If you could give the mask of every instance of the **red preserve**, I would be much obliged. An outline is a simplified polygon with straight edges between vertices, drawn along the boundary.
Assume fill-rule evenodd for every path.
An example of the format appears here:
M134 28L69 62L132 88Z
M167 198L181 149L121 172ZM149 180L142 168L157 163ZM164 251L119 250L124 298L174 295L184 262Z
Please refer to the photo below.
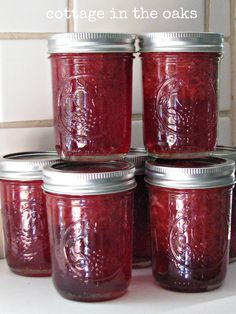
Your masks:
M78 161L103 161L119 159L129 152L131 136L132 85L132 68L135 36L130 34L92 33L64 33L51 36L48 43L52 69L53 98L54 110L54 120L56 144L56 149L62 159Z
M7 263L12 271L19 275L39 277L40 276L51 276L51 264L50 251L46 207L46 200L42 188L42 167L55 162L58 158L55 152L29 152L27 153L20 153L7 155L0 159L0 176L1 182L0 186L3 221L3 227L5 242L5 250Z
M54 284L59 293L66 298L79 301L100 301L112 299L120 296L126 292L131 278L132 254L133 194L136 185L134 175L135 169L133 165L124 161L111 162L95 164L61 163L44 169L44 189L46 193L52 260L52 272Z
M189 292L196 292L212 290L220 286L225 278L228 262L231 206L232 196L232 189L234 182L234 162L230 160L209 157L192 161L164 160L150 161L146 162L146 181L148 185L151 216L152 248L153 260L152 258L153 275L156 281L165 288L173 290Z
M144 179L145 166L145 162L147 159L147 154L145 150L141 148L131 148L128 155L125 158L126 161L131 162L135 165L135 177L137 184L134 194L134 214L133 237L133 268L141 268L146 267L151 265L151 244L150 221L150 217L148 203L148 195L146 185Z
M233 192L232 207L231 226L230 249L229 254L229 261L232 262L236 260L236 189L234 186ZM230 147L221 146L217 146L217 148L215 152L214 151L214 156L223 158L227 158L232 159L235 163L236 161L236 148Z
M145 146L149 154L157 157L170 159L177 158L181 159L203 157L209 155L215 149L217 132L217 119L218 113L217 109L218 89L218 66L223 50L224 42L223 35L215 33L191 33L172 32L168 33L151 33L140 35L140 48L142 60L144 105L144 113L143 117L144 127L144 140Z

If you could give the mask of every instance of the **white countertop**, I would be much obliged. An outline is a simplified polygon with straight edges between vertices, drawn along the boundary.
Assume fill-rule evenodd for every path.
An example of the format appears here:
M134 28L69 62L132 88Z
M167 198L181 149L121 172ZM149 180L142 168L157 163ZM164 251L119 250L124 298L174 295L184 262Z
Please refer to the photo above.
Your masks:
M64 299L58 294L53 285L50 278L36 278L24 277L13 274L8 268L5 260L0 260L0 314L76 314L88 314L92 313L99 314L134 314L157 314L162 313L187 314L199 314L202 310L206 314L220 314L224 313L229 314L236 312L236 263L230 264L227 277L222 287L214 291L202 293L180 293L168 291L157 286L154 282L151 275L151 269L137 270L133 271L133 278L127 294L115 300L96 303L87 303L71 301Z

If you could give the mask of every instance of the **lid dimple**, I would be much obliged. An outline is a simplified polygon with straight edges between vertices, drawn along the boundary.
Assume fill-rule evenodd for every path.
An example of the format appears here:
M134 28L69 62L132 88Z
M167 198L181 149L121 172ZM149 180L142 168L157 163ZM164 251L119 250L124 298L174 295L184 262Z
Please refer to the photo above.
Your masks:
M209 188L225 186L234 184L234 172L235 164L232 160L220 158L210 157L206 158L191 160L170 160L172 161L164 160L146 161L146 176L145 180L149 183L154 185L166 187L181 188L189 189L192 188L198 189L205 188Z
M48 52L53 54L54 53L84 53L107 52L128 52L132 53L135 52L135 41L136 37L134 34L116 33L84 33L80 32L78 33L61 33L50 36L48 40Z
M142 34L138 36L140 49L140 52L215 52L222 53L224 48L224 38L223 34L217 33L201 32L203 33L191 32L158 32L156 33L150 33Z
M134 188L136 185L134 177L135 171L134 165L125 161L111 161L106 163L102 163L94 165L88 164L68 163L64 162L44 168L43 175L43 189L47 192L59 194L74 195L87 195L106 194L126 191Z
M29 181L32 180L42 180L42 171L45 166L53 164L60 161L60 159L56 152L52 151L48 151L44 152L24 152L4 155L0 160L0 179Z

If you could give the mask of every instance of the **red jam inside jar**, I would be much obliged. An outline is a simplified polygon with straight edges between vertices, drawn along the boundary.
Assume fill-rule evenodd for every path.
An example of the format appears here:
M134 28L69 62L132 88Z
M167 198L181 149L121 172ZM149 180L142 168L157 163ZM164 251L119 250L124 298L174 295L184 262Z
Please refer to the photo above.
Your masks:
M151 265L151 239L150 220L150 216L148 204L148 193L146 185L144 180L145 164L146 159L147 160L148 156L144 148L134 148L134 147L130 149L129 154L125 158L126 161L135 164L135 178L137 185L135 189L134 196L134 214L133 237L133 268L140 268L147 267Z
M229 253L229 261L233 263L236 259L236 188L235 186L233 190L232 205L231 225L230 248ZM221 146L217 146L217 148L215 152L214 151L214 156L222 158L228 158L236 162L236 148L234 147ZM235 174L236 176L236 171Z
M51 275L51 262L49 240L45 197L41 188L42 181L33 181L29 182L11 181L2 180L1 185L2 212L3 216L3 224L5 243L5 248L6 258L8 265L12 271L20 275L38 277Z
M102 47L98 53L94 47L86 54L82 50L78 52L64 53L52 53L50 57L52 68L53 98L54 110L54 118L56 149L62 159L84 161L88 162L95 161L103 161L120 159L129 151L131 138L132 85L132 72L133 54L129 52L121 52L117 51L112 48L112 43L108 43L112 52L102 52ZM93 39L88 39L86 49L89 49L89 44L93 43ZM102 40L97 33L97 41ZM61 36L71 36L67 34Z
M230 250L229 254L230 262L232 262L236 261L236 187L234 187L233 191L232 208L231 225L231 229L230 246Z
M221 53L215 52L200 52L199 46L195 47L195 51L189 50L189 45L196 41L195 34L193 39L190 34L188 43L186 33L182 40L186 42L186 47L175 46L171 52L171 46L167 48L160 51L160 47L155 48L145 51L145 38L143 51L141 48L143 83L144 107L143 124L144 122L144 142L146 149L150 155L161 158L182 159L203 157L209 155L215 150L217 133L218 103L218 65L221 57ZM173 42L179 42L178 33L175 37L171 38L171 44L174 46ZM162 45L163 41L160 38L158 44Z
M229 245L229 226L230 222L232 189L233 183L232 174L233 165L228 172L229 178L225 186L210 188L205 187L200 188L201 183L196 187L191 188L193 184L189 176L189 182L190 188L176 188L174 185L178 185L176 178L177 173L173 173L173 188L160 185L170 185L171 177L171 172L168 172L170 176L165 180L170 180L168 183L161 180L155 183L161 186L153 185L147 178L149 193L149 202L151 214L152 248L152 258L153 275L158 284L165 288L178 291L191 292L196 292L212 290L220 286L225 278L228 263ZM187 167L197 169L196 164L189 162L184 165ZM186 180L186 171L183 171L182 175ZM176 167L180 163L174 161ZM202 179L207 180L203 173ZM212 159L209 164L216 161ZM179 181L180 186L184 183ZM187 173L191 174L191 170Z
M57 162L58 158L55 152L29 152L27 153L20 153L5 155L0 160L0 189L5 246L6 260L11 270L15 273L19 275L37 277L51 276L51 262L49 238L46 205L46 199L42 187L42 168L46 165Z
M54 284L58 292L65 298L80 301L102 301L112 299L123 295L126 291L131 279L132 252L133 192L135 181L130 176L134 169L128 170L132 165L122 162L118 164L113 162L109 164L94 165L88 166L72 164L62 164L45 170L45 176L44 187L46 194L52 257L52 272ZM115 177L119 170L130 172L128 181L132 181L132 186L126 188L115 193L119 188L113 186L118 182L119 187L122 183L119 181L124 173ZM55 187L46 178L52 178L55 173L59 173ZM58 195L57 186L62 184L63 187ZM71 184L66 185L67 179ZM66 193L74 194L78 195L70 195ZM50 192L54 189L54 193Z
M150 217L148 203L148 197L147 188L144 179L144 175L135 175L135 177L137 184L134 195L134 215L133 238L133 268L140 268L147 267L151 265L151 236L150 221Z

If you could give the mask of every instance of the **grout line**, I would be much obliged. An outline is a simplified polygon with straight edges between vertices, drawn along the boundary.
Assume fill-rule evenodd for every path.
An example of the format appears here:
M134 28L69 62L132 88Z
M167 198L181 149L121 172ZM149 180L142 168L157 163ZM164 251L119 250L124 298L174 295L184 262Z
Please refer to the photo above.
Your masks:
M210 26L210 0L205 0L204 18L204 30L205 32L209 32Z
M22 40L39 39L48 39L49 36L56 33L36 33L16 32L0 32L0 40Z
M0 122L0 129L17 128L32 128L49 127L53 127L53 120L51 119L47 119L49 120L36 120L18 121ZM132 117L132 121L138 121L142 120L142 114L133 114Z
M225 111L220 111L219 114L220 119L221 118L225 117L229 117L229 119L231 115L231 111L229 110L223 110Z
M0 129L11 128L27 128L44 127L52 127L53 125L53 120L49 119L50 120L39 120L21 121L1 122L0 123Z
M132 114L132 121L138 121L142 120L143 115L141 114Z
M70 32L74 32L74 18L72 13L70 16L70 17L67 22L67 31ZM71 0L67 0L67 6L69 11L72 12L73 8L74 8L74 4L73 2L75 1Z

